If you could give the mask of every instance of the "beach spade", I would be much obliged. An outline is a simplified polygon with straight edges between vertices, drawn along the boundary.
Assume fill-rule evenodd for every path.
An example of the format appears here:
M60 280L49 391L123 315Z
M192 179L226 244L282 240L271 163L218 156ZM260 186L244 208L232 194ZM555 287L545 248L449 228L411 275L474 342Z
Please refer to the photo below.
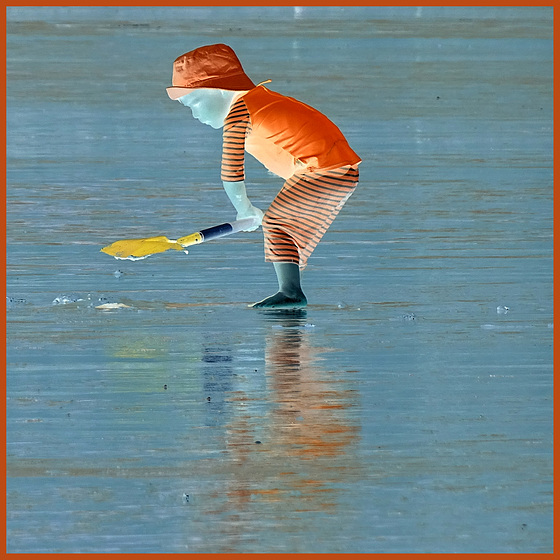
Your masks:
M201 230L182 237L176 240L171 240L164 236L138 239L119 240L101 249L102 252L109 254L117 259L128 260L135 260L147 258L148 256L170 250L184 251L187 247L249 229L258 224L255 218L244 218L246 219L237 220L230 223L225 223Z

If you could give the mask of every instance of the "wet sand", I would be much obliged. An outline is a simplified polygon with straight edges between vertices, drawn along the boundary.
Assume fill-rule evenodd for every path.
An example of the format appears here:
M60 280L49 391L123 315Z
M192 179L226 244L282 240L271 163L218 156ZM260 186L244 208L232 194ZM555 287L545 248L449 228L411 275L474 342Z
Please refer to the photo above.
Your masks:
M552 552L552 8L14 8L8 8L7 363L7 552L372 552ZM272 78L271 88L309 103L331 117L363 159L360 184L310 260L302 279L310 307L300 312L257 311L246 307L276 290L273 268L263 262L262 233L244 233L189 249L189 255L169 252L136 262L113 260L99 250L117 239L163 235L173 238L235 218L219 183L220 133L200 124L165 95L173 59L189 49L220 41L233 46L254 82ZM266 208L282 184L254 161L248 161L248 188L256 205Z

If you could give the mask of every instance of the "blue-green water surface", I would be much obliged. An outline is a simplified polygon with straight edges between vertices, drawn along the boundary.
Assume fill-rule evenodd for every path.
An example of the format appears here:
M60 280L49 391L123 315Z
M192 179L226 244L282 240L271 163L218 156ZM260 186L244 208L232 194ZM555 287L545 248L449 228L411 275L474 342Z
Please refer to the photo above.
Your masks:
M552 7L488 7L234 7L10 7L7 11L7 550L14 553L113 552L287 552L552 552L552 174ZM310 307L300 312L264 312L246 307L277 289L272 267L263 261L262 232L243 233L192 248L188 255L171 251L136 262L114 260L99 249L118 239L164 235L174 238L236 217L220 185L221 133L194 121L187 109L167 99L173 60L185 51L217 41L232 45L255 83L271 78L270 88L299 99L329 115L362 158L360 184L310 260L302 279ZM255 205L266 208L282 184L251 158L247 163L247 187Z

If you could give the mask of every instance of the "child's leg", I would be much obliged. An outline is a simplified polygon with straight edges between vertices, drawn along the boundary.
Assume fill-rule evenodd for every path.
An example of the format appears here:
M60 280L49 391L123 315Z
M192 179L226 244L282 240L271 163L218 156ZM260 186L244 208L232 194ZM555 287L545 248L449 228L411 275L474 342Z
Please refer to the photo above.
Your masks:
M254 305L256 307L304 307L307 302L300 285L300 269L304 268L310 255L346 201L355 189L358 179L358 169L348 167L321 173L308 173L294 176L287 180L285 184L265 214L263 221L263 229L265 237L265 259L274 264L280 289L278 293Z
M269 262L293 262L299 264L301 269L305 268L307 260L347 200L354 191L358 181L358 170L354 168L342 168L324 172L307 173L294 176L288 179L266 212L262 224L265 237L265 260Z
M259 302L252 305L252 307L259 308L301 308L307 306L307 300L301 288L300 273L299 264L288 262L274 262L273 264L278 279L279 291L275 294Z

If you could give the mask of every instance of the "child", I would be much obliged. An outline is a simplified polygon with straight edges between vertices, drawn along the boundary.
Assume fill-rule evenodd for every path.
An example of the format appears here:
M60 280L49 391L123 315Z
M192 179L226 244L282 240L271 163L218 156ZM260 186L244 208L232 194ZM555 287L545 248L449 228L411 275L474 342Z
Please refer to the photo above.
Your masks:
M256 86L245 73L234 51L225 44L202 46L174 60L172 86L167 89L169 97L191 108L193 117L216 129L223 128L223 147L221 176L225 191L237 212L237 219L256 217L264 229L265 261L272 262L278 279L279 292L251 306L257 308L302 308L308 304L301 287L300 270L304 268L310 255L358 183L358 166L361 160L350 147L339 129L325 116L318 111L294 99L269 90L261 84ZM283 187L265 213L253 206L246 194L244 167L244 151L251 154L271 171L286 180Z

